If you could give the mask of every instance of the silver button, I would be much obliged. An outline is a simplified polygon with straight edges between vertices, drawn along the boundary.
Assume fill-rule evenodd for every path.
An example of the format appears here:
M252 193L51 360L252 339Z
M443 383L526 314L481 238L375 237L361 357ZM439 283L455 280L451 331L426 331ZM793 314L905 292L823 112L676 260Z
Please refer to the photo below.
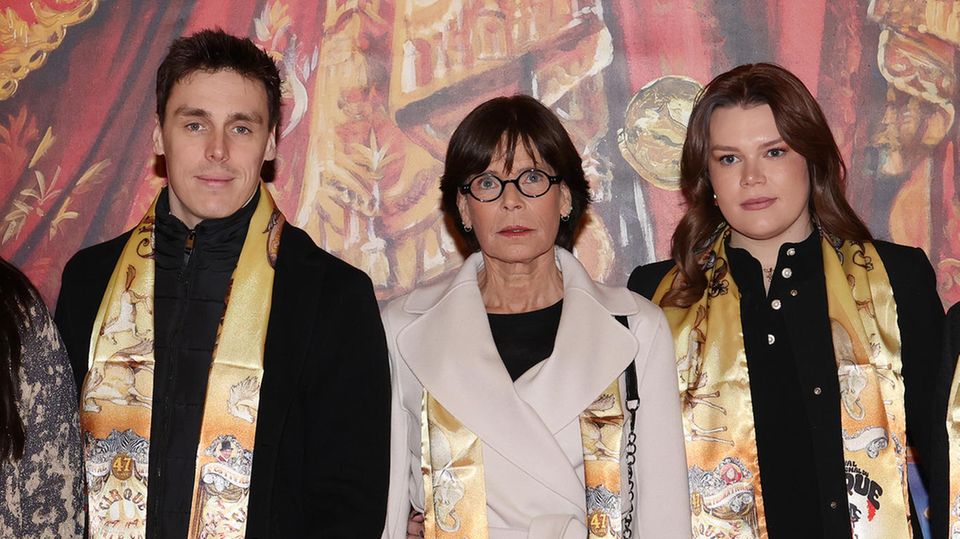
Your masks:
M835 509L838 507L838 503L835 501L831 501L830 504L829 503L831 509Z
M821 387L818 386L813 389L813 394L818 396L821 395L822 391Z
M798 291L795 289L791 289L789 293L792 297L796 297L798 295Z
M789 278L792 276L792 272L791 268L784 268L781 273L781 275L785 278Z
M789 256L793 256L797 253L796 252L795 248L790 247L786 252L786 254Z
M775 310L779 310L781 307L781 301L778 299L773 299L771 303L771 307Z
M768 345L772 345L775 343L776 339L774 335L772 334L768 334Z

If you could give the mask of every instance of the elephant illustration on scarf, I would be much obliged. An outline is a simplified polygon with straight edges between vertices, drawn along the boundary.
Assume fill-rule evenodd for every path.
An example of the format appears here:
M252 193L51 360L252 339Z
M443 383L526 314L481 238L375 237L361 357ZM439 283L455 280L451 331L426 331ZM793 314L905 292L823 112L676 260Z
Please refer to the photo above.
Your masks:
M456 512L456 505L461 501L465 494L465 487L463 483L450 468L453 463L453 456L448 440L442 431L437 427L431 424L429 428L431 465L433 470L432 478L433 484L433 500L436 522L438 527L445 532L452 533L458 531L461 526L461 518ZM430 504L430 499L425 501Z
M841 400L845 412L852 418L856 420L861 420L865 417L866 411L860 400L860 395L869 382L863 366L858 364L855 354L852 339L846 329L836 319L830 318L833 346L838 368L838 376Z

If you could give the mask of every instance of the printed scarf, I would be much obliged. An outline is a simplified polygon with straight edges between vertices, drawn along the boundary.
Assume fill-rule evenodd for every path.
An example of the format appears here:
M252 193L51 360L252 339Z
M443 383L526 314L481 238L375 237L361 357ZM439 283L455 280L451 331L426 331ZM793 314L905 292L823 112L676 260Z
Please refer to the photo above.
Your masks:
M481 440L462 424L425 390L421 411L421 465L425 495L424 536L429 539L449 539L458 538L481 539L488 537L487 514ZM586 507L586 523L589 539L623 538L621 515L621 484L620 465L624 418L619 379L615 379L610 385L580 416L581 435L583 440Z
M829 315L841 396L840 407L846 478L852 533L860 539L911 537L906 480L904 388L901 373L900 338L892 289L880 257L872 244L821 238ZM725 245L730 229L720 230L703 260L708 285L701 299L688 308L664 307L674 338L685 436L694 538L722 536L731 539L767 538L748 371L740 315L740 292L729 271ZM658 304L679 274L675 266L660 283L653 300Z
M149 456L154 364L154 235L156 199L128 240L111 277L97 315L91 339L89 369L81 393L81 426L83 431L89 515L90 538L130 539L146 537ZM243 538L245 529L267 323L269 316L275 262L284 218L261 183L260 200L249 225L247 235L227 294L225 312L219 328L208 380L197 458L189 537Z

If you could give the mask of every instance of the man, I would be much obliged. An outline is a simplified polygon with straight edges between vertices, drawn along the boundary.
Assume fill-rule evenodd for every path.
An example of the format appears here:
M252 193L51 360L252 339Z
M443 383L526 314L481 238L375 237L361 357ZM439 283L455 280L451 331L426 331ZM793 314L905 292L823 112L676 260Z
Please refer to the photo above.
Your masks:
M260 179L262 165L275 157L280 107L280 77L274 62L251 42L209 29L176 41L158 70L155 153L164 159L168 183L137 227L113 240L80 251L66 266L56 314L81 392L90 537L224 537L378 537L382 529L387 493L389 426L389 375L384 334L370 280L366 275L318 248L303 231L286 223Z

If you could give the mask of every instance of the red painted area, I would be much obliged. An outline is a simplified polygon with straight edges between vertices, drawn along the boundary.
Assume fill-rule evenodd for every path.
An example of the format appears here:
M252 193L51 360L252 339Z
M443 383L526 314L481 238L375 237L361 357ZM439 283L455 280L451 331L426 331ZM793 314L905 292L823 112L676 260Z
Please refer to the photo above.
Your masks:
M820 72L826 0L806 0L799 2L792 0L777 0L775 28L779 35L779 40L776 44L776 61L797 75L816 98L818 93Z
M657 0L643 2L626 0L615 3L615 20L620 22L625 56L628 60L627 71L632 94L650 82L665 75L685 75L705 85L715 74L711 54L719 44L713 37L711 13L700 10L704 3L696 0L667 1ZM683 214L682 198L678 191L668 191L647 184L644 189L648 213L653 214L655 251L658 259L668 258L670 242L674 228Z
M31 0L7 0L3 6L5 10L11 10L24 22L29 25L36 24L37 20L33 5L35 2Z
M652 80L667 74L679 74L688 76L704 83L714 75L710 59L711 49L717 44L708 42L710 14L699 11L704 2L696 0L681 0L677 1L655 0L643 2L625 0L614 3L615 16L611 19L619 22L624 39L624 53L628 61L628 79L634 92Z
M156 192L158 182L150 182L151 136L154 125L154 76L173 38L212 26L250 37L279 57L295 53L297 76L308 94L307 109L300 124L282 142L277 178L284 209L297 209L318 103L317 75L325 70L334 74L342 65L362 65L366 72L337 96L336 107L323 113L354 115L356 121L337 124L328 140L313 143L366 144L372 129L380 146L390 143L392 152L423 141L397 124L388 107L395 19L404 2L339 4L344 9L336 14L329 4L299 0L214 2L171 0L163 2L99 2L95 17L69 28L63 43L47 55L46 64L28 74L13 97L0 103L0 126L18 132L16 143L0 142L0 220L14 210L12 202L24 190L35 187L37 172L57 181L50 196L27 218L19 236L0 246L0 253L25 267L50 300L55 295L62 266L76 249L116 235L139 217ZM858 3L817 0L745 0L737 4L738 19L730 22L720 0L613 0L603 18L615 40L615 63L602 75L609 94L626 98L663 75L683 75L704 83L731 66L730 57L770 58L793 70L819 99L850 165L849 195L853 206L872 223L883 223L891 208L884 206L906 186L902 178L875 178L877 161L885 156L879 131L888 87L876 65L880 24L895 27L900 19L871 20ZM931 186L928 222L909 223L909 231L932 230L931 253L944 284L953 278L944 262L960 258L960 212L956 200L954 143L945 141L933 147L913 145L904 150L913 163L929 162L929 169L910 168L903 177L928 174ZM614 215L630 206L634 182L641 182L657 257L666 258L673 230L684 210L679 193L654 187L629 169L630 177L616 178L613 195L599 215ZM376 184L384 194L375 224L385 241L436 218L434 214L412 223L407 201L424 199L415 189L435 188L425 180L405 192L397 186L406 161L399 159L386 166ZM938 64L925 57L954 58L956 47L931 35L922 35L918 46L903 45L888 52L888 59L902 63L916 56L936 71ZM31 25L38 22L31 5L64 11L83 4L83 0L7 0L3 6ZM283 28L260 40L255 22L266 10ZM27 164L48 127L54 140L46 154L31 168ZM99 180L80 187L77 180L95 163L110 162ZM54 236L50 224L64 207L78 213ZM528 58L517 57L498 91L509 89ZM736 50L737 43L766 44L762 36L743 36L745 31L762 31L769 39L769 50ZM440 133L460 121L461 110L454 106L438 128ZM940 287L946 302L960 300L960 286ZM631 260L636 251L618 244L614 252L619 260ZM358 20L356 36L337 34ZM596 110L622 110L624 103L607 103ZM623 118L610 117L608 127L613 132ZM426 169L411 172L435 177L438 170ZM294 102L286 96L283 113L289 114ZM303 70L317 50L318 65ZM479 90L461 104L486 96ZM599 106L584 99L577 106ZM909 110L894 111L907 119ZM357 182L374 186L369 177ZM327 15L338 17L327 25Z

